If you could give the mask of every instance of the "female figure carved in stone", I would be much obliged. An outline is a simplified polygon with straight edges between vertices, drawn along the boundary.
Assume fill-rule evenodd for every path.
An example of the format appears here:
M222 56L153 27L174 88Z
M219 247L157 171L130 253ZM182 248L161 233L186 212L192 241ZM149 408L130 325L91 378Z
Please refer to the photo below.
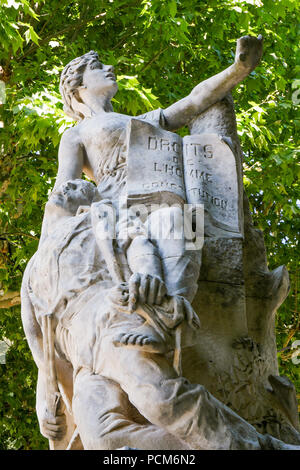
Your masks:
M79 121L78 125L66 131L61 140L58 157L59 165L55 189L66 181L81 178L83 172L97 184L101 198L118 204L123 195L126 199L127 155L126 128L133 117L112 112L111 98L117 93L117 85L112 66L101 64L96 53L92 51L76 59L66 66L62 74L60 88L67 114ZM188 96L164 110L157 110L138 117L140 120L144 120L169 131L173 131L183 126L211 105L222 99L230 90L247 76L258 64L262 54L262 37L257 38L246 36L237 41L236 58L234 64L215 76L197 85ZM191 259L187 259L183 244L177 243L175 252L169 253L168 247L164 246L164 258L174 258L173 265L169 266L168 273L164 280L169 291L182 293L188 300L192 300L197 289L197 279L199 272L199 259L194 264ZM129 282L129 289L132 297L148 300L155 304L157 292L165 288L159 276L154 275L152 262L150 273L145 266L147 257L143 257ZM42 238L47 230L46 220L43 225ZM172 272L176 272L176 279L171 279ZM159 212L156 218L160 223ZM191 268L188 274L187 264ZM144 298L148 291L148 299ZM183 262L177 261L183 257Z

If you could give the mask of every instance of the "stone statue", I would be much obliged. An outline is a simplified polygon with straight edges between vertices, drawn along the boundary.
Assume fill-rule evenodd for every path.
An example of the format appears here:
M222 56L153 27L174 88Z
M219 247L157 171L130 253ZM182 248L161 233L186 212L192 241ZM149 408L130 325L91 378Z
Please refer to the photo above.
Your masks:
M60 87L66 113L80 122L64 133L60 143L58 175L54 189L46 205L39 248L25 270L22 286L22 319L27 339L39 371L37 390L37 412L42 434L49 439L51 449L118 449L128 446L135 449L293 449L300 446L293 385L277 376L272 315L288 293L288 276L283 266L271 273L267 271L260 234L253 229L241 181L241 152L236 132L234 110L229 92L256 67L262 54L262 37L246 36L238 40L235 63L219 74L197 85L188 96L164 110L160 109L135 117L114 113L110 102L117 90L113 67L101 64L96 52L92 51L70 62L62 73ZM188 124L192 134L182 139L172 131ZM204 205L204 236L196 222ZM81 179L83 171L95 184ZM252 291L261 292L261 298L251 295ZM253 409L258 402L262 410ZM260 256L251 255L257 249Z

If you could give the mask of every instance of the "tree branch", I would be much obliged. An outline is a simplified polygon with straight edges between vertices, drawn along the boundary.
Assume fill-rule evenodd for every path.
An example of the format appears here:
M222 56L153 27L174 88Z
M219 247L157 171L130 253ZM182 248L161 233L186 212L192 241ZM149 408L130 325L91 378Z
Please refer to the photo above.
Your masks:
M71 30L78 29L85 24L90 22L106 14L106 12L99 14L88 19L82 20L74 24L70 25L55 33L51 32L51 34L48 34L45 38L40 41L38 45L34 44L22 55L17 59L16 57L16 61L18 62L22 59L26 58L29 55L48 41L52 39L56 38L62 34L67 32Z
M151 60L146 63L141 69L139 72L140 73L142 72L152 64L164 51L168 49L169 46L166 46L166 47L160 50L157 54L153 56Z
M39 240L40 239L36 236L23 232L19 232L21 231L17 232L10 232L0 233L0 238L2 237L7 239L10 236L24 236L37 240Z
M20 292L18 291L10 291L3 294L1 292L3 292L4 291L0 291L0 303L0 309L10 308L18 305L21 303L20 294Z

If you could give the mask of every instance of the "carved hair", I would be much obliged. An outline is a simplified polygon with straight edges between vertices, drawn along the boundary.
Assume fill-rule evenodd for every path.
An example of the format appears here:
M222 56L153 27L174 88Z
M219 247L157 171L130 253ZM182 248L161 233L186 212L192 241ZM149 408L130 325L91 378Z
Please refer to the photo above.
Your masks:
M78 121L82 120L85 116L77 110L74 110L72 106L72 99L76 91L82 84L83 76L86 66L89 64L95 63L95 67L98 65L99 61L98 55L96 51L91 51L77 58L73 59L70 63L66 65L61 75L60 84L59 88L64 104L64 110L66 114L75 120Z

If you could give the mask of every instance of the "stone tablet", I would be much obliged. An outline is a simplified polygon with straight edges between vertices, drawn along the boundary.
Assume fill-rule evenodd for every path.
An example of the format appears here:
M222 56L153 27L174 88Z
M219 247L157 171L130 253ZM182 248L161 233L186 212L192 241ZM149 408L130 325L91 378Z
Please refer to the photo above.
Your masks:
M147 122L132 118L127 129L128 149L127 159L128 167L127 193L129 202L146 202L151 200L152 203L166 203L168 204L181 203L185 201L185 194L183 174L182 149L182 141L181 137L174 133L166 131L152 125Z
M221 140L217 134L201 134L183 137L183 144L184 172L187 203L204 204L205 209L214 225L226 231L241 233L240 208L240 196L237 167L235 157L229 146Z

